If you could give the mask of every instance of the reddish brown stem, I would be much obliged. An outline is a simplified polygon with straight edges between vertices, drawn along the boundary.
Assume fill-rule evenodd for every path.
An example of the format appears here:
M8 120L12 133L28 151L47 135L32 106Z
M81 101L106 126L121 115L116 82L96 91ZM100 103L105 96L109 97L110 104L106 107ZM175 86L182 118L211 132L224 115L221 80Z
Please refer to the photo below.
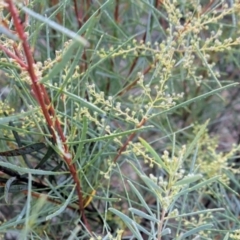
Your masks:
M78 10L78 7L77 0L74 0L74 8L76 17L78 21L79 27L79 29L82 25L83 21L82 22L83 16L83 15L82 11Z
M138 55L137 58L136 56L133 62L128 73L128 77L132 72L133 70L136 65L138 59L139 59ZM145 42L146 38L146 31L143 36L142 41Z
M62 24L62 16L60 12L58 12L56 16L57 19L59 24ZM59 0L53 0L51 1L50 2L51 6L57 6L55 5L59 4Z
M121 148L119 149L118 153L115 157L113 161L115 163L116 163L118 159L121 155L123 151L125 151L130 141L132 141L132 140L136 134L137 133L132 133L128 138ZM146 118L143 118L139 124L138 123L137 128L139 128L145 124L147 120Z
M81 28L85 21L86 22L88 20L89 16L86 14L83 13L87 13L89 9L91 4L91 0L87 0L85 4L83 0L81 4L80 3L81 8L79 10L78 7L77 0L74 0L74 9L76 17L78 21L79 28ZM84 6L86 3L86 7Z
M158 240L161 240L162 233L162 229L164 221L164 219L166 211L164 208L162 211L160 223L158 225L158 232L157 237L158 235Z
M139 80L139 78L137 78L130 84L129 84L127 88L119 92L118 95L119 96L123 95L123 94L129 90L134 86L136 85ZM147 74L151 69L152 68L150 64L145 70L144 69L143 75ZM154 65L156 62L155 60Z
M139 58L140 57L135 57L135 58L132 64L128 73L128 77L132 72L133 70L136 65L137 61ZM119 93L119 95L121 95L125 92L132 88L137 82L139 79L139 78L137 79L130 85L128 87L124 92ZM143 36L142 39L143 43L144 42L146 41L147 31L146 30ZM156 0L155 5L156 10L161 2L157 0ZM149 68L147 68L144 70L145 74L152 68L147 67Z
M14 52L15 50L15 55L20 59L22 59L22 56L17 47L17 45L15 42L13 45Z
M22 61L23 60L19 58L5 47L4 46L0 44L0 49L4 52L10 57L16 61L20 66L26 70L27 70L28 66Z
M34 63L30 49L27 42L27 39L22 26L19 20L19 16L18 15L17 10L11 0L7 0L7 1L9 5L9 9L13 18L16 30L19 36L22 41L22 43L28 65L27 69L32 81L32 86L34 93L36 96L42 109L44 115L49 126L53 126L53 123L49 115L43 99L42 93L41 93L37 78L35 74L34 67L33 68ZM54 137L54 140L56 140L55 132L51 130Z
M68 148L66 144L66 140L61 127L58 119L53 108L44 85L38 82L38 79L35 73L34 66L34 62L30 48L28 44L26 35L22 26L19 20L19 15L17 10L12 0L5 0L8 4L9 10L13 19L14 24L19 37L22 41L22 43L27 62L27 70L31 79L32 83L32 89L35 96L42 110L44 116L51 132L51 135L56 143L59 137L64 148L63 158L67 165L71 174L76 185L77 192L79 201L79 210L82 215L83 221L90 232L90 228L84 213L84 209L83 200L80 181L78 177L75 165L72 164L72 159L70 156ZM19 60L14 54L13 59Z
M119 0L116 0L116 4L114 12L114 19L117 24L119 21Z

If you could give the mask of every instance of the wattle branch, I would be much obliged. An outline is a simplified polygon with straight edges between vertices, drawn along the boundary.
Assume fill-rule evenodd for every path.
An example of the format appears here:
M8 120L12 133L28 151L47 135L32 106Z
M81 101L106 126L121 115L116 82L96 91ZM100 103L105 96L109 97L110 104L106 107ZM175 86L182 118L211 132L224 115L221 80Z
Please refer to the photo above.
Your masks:
M10 12L13 19L14 25L19 36L21 40L27 63L27 65L17 56L12 53L2 46L1 49L9 56L16 60L23 69L28 71L28 73L31 79L32 84L31 86L33 93L37 100L42 110L44 116L48 125L53 139L56 144L61 144L64 150L62 153L62 156L65 162L68 167L71 174L76 185L77 192L79 201L79 210L82 215L83 221L87 228L90 230L84 211L83 198L82 194L80 181L77 174L76 166L72 162L72 157L69 151L68 147L66 143L66 139L64 135L59 121L57 117L46 90L43 84L40 83L34 69L34 60L29 46L27 41L27 37L25 33L22 25L20 22L19 13L12 0L6 0Z

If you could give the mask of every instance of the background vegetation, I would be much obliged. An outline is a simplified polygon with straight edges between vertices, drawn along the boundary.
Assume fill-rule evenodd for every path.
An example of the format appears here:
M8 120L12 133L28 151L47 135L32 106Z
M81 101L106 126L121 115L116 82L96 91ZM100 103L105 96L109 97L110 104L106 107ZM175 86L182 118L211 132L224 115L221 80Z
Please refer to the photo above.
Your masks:
M233 0L229 1L139 0L72 1L68 0L55 1L0 1L1 10L1 69L0 136L1 204L0 211L2 239L204 239L240 239L239 216L240 212L239 191L239 159L238 155L240 135L239 122L239 87L240 3Z

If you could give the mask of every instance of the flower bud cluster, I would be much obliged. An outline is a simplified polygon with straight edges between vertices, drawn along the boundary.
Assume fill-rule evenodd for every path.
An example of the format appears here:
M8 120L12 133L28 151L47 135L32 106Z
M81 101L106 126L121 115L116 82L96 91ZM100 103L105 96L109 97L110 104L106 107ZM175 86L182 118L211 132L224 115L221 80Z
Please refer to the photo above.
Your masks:
M229 236L232 240L240 240L240 229L237 229L233 231Z
M110 176L112 171L116 166L116 165L113 161L112 159L109 159L106 161L107 165L107 170L106 172L102 171L99 172L101 173L99 174L104 175L105 180L106 179L110 179Z
M227 152L219 152L218 149L218 144L219 140L217 136L210 136L207 130L207 128L203 133L201 137L198 142L198 155L197 162L199 166L199 172L209 178L216 176L220 176L220 180L226 184L227 185L229 185L230 181L229 177L227 175L224 170L226 170L234 172L235 170L231 164L230 165L229 160L239 149L239 147L234 145L233 144L232 149ZM197 133L201 127L202 126L196 124L194 127L194 134L198 134Z

